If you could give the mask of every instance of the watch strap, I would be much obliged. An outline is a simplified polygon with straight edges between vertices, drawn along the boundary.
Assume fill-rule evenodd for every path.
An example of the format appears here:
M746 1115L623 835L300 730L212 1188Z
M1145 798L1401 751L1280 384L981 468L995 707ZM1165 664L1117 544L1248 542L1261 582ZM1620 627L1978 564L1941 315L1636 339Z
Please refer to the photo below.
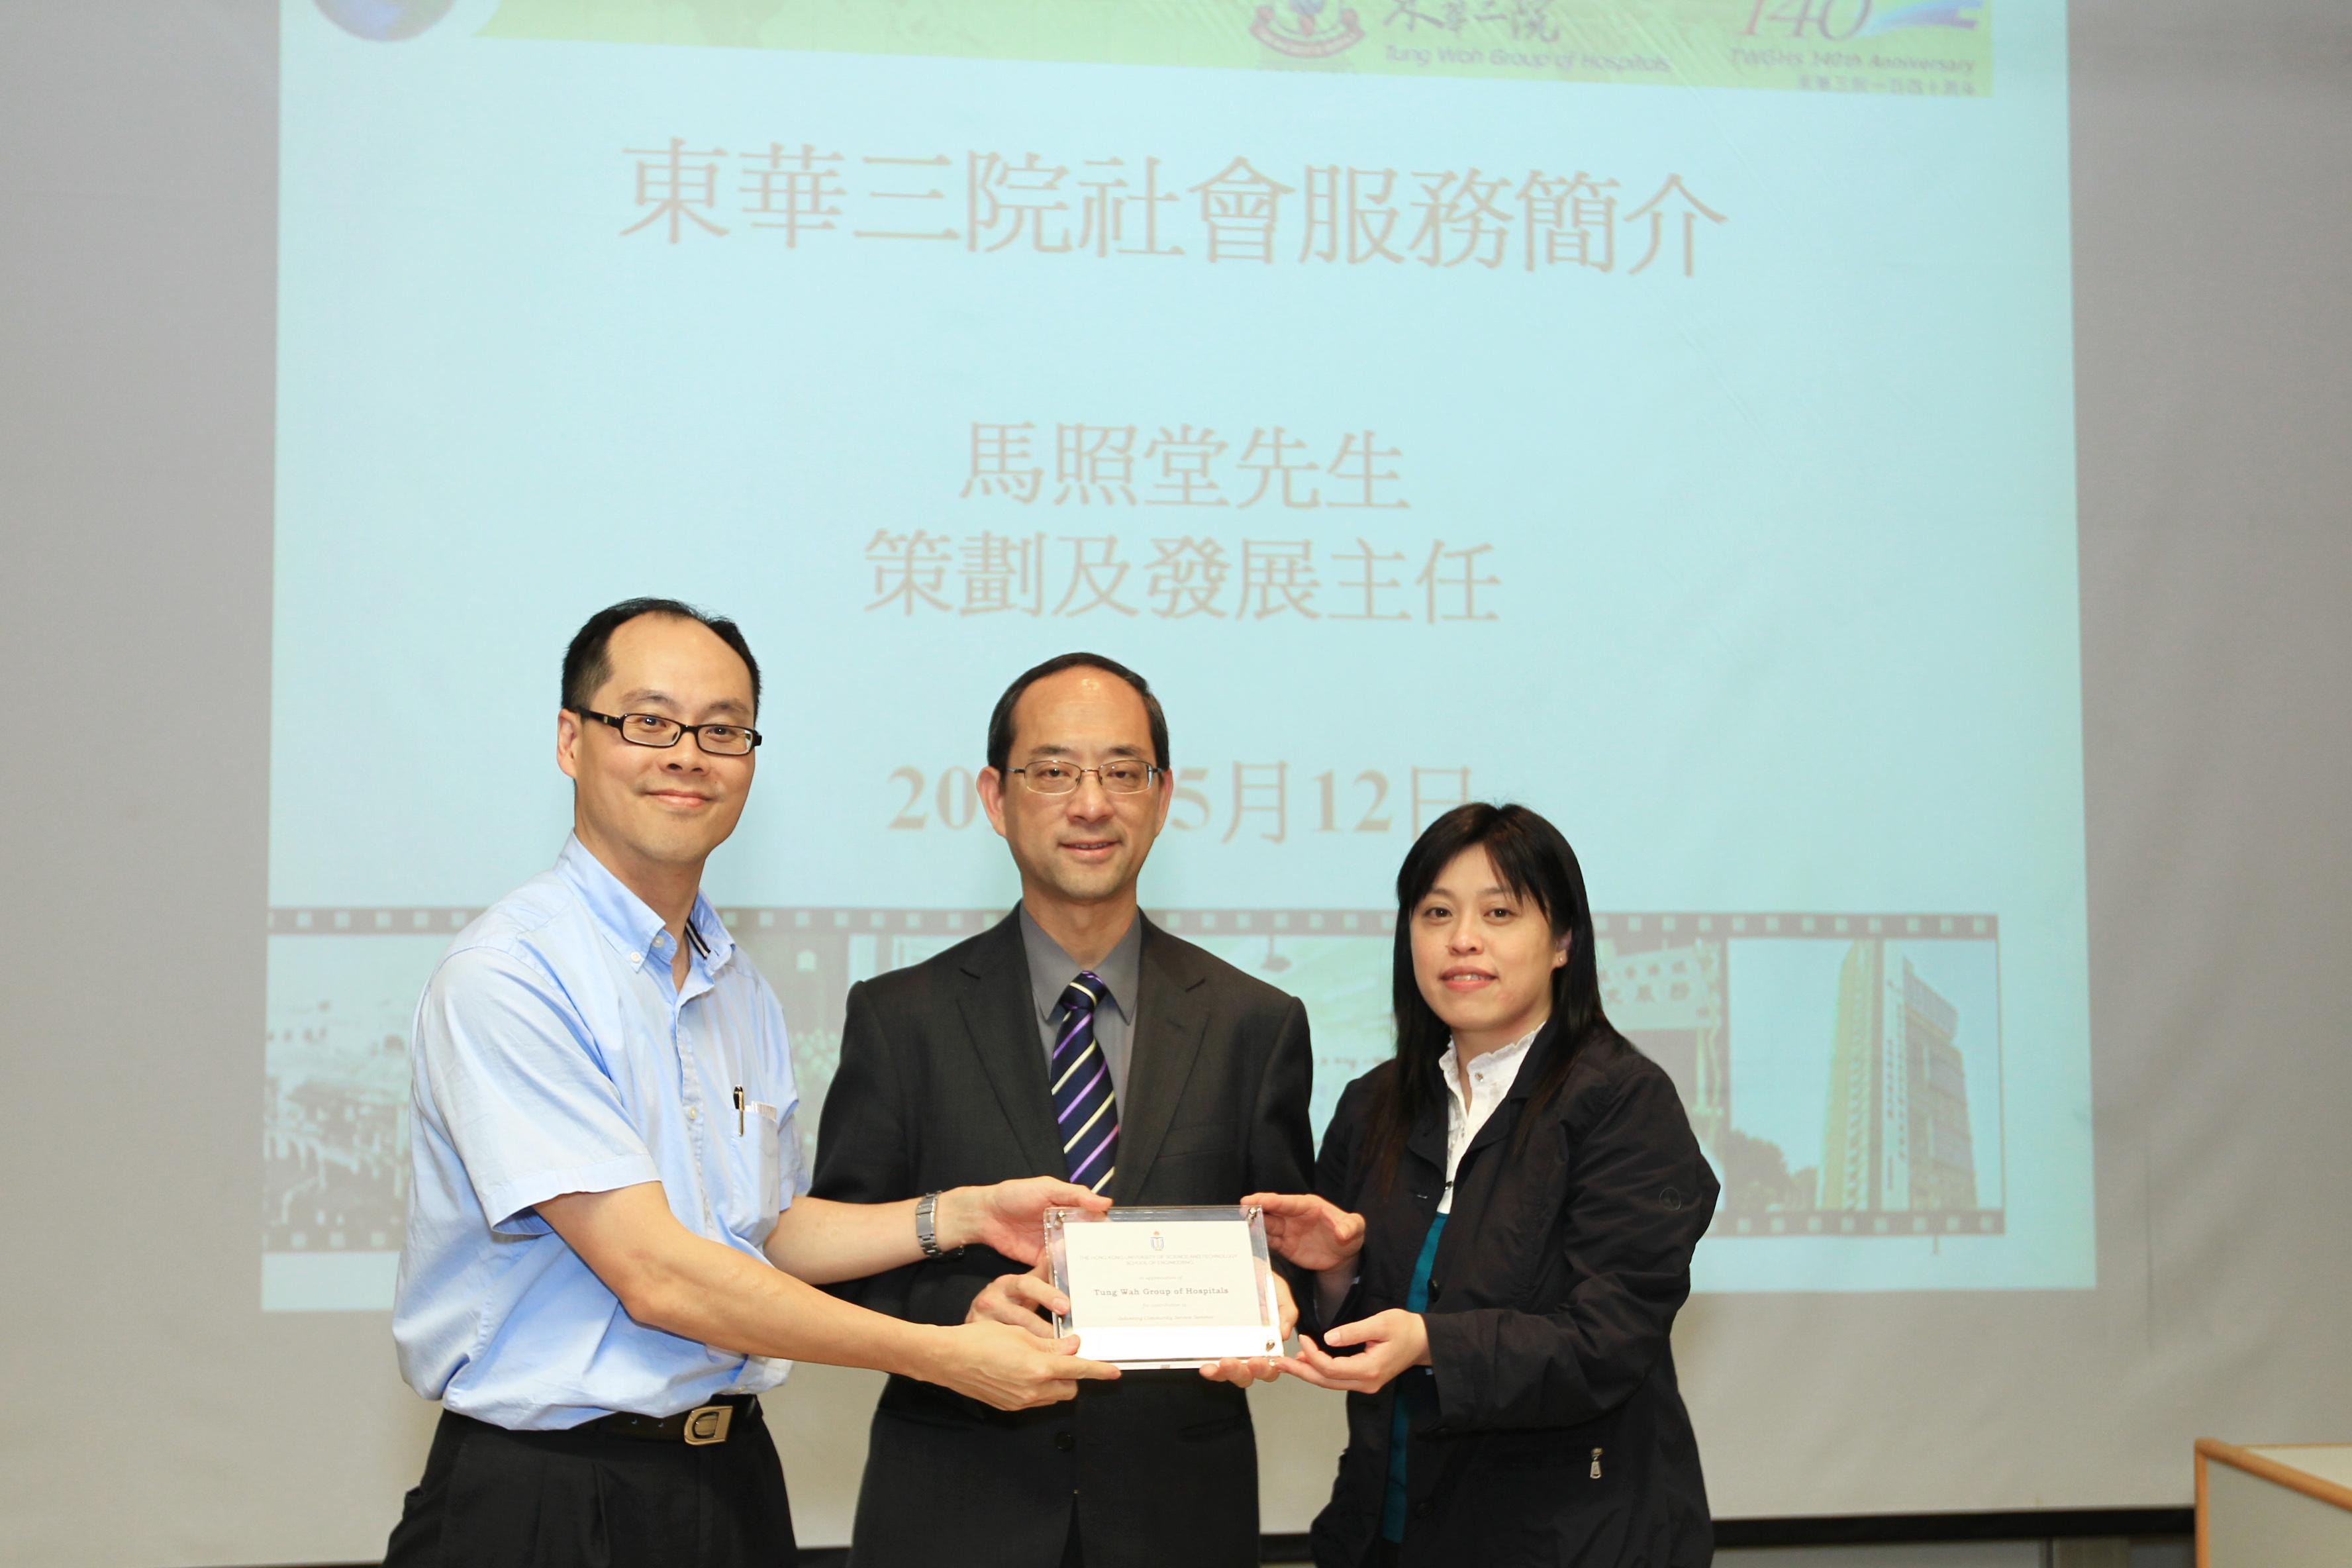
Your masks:
M917 1237L923 1258L928 1260L940 1258L943 1253L938 1243L936 1229L936 1206L941 1192L936 1190L923 1194L918 1201L915 1212L915 1226Z

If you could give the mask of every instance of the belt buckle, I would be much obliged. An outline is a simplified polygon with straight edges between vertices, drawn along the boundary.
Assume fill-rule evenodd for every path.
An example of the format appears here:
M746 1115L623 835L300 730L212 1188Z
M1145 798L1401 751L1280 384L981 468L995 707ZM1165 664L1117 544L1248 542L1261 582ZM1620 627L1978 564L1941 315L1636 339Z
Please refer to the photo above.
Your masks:
M689 1446L707 1446L723 1443L728 1439L734 1413L732 1405L714 1404L697 1407L688 1413L682 1434L683 1442Z

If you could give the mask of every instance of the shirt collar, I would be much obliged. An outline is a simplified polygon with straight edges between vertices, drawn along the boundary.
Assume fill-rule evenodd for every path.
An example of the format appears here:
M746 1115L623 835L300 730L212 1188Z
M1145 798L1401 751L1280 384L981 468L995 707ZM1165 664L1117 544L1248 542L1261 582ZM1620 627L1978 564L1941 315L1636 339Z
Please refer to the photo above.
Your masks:
M696 901L689 912L688 925L693 937L700 940L703 967L713 976L722 970L735 953L736 946L731 935L707 898L698 889Z
M1060 1008L1062 994L1081 969L1078 965L1023 907L1017 912L1028 966L1034 1000L1041 1022L1049 1022ZM1108 988L1112 1008L1123 1018L1131 1022L1135 1016L1143 922L1139 911L1108 954L1092 968Z
M635 967L642 968L648 953L656 952L666 928L659 915L613 875L574 836L569 836L557 866L577 892L601 933ZM715 975L732 956L736 944L706 898L698 891L688 916L689 945L699 938L703 968Z
M1546 1024L1540 1024L1515 1040L1480 1057L1492 1081L1496 1082L1497 1095L1507 1092L1534 1040L1544 1029ZM1439 1071L1451 1094L1458 1102L1461 1098L1458 1066L1460 1058L1451 1038L1439 1061Z

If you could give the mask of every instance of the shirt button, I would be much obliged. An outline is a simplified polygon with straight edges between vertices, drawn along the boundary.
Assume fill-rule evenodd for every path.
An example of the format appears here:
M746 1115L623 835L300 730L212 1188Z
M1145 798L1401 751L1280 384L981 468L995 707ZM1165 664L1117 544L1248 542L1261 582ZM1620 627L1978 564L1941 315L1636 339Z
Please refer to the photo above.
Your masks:
M688 1106L686 1110L686 1115L688 1121L698 1121L699 1114L698 1108Z
M634 964L642 963L645 954L639 952L632 952L628 956L630 962Z

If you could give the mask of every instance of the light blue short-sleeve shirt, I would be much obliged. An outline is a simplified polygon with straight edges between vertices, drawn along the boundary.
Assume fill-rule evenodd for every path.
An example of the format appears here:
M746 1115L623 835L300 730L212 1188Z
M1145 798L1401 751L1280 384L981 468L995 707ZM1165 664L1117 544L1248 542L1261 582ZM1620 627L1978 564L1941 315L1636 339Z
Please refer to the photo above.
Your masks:
M658 1182L681 1226L757 1259L779 1214L809 1184L795 1123L797 1100L784 1022L774 994L699 896L688 922L691 969L682 988L672 984L673 946L660 919L572 838L554 868L498 901L456 938L425 989L412 1043L412 1187L393 1325L403 1374L417 1392L451 1410L512 1429L562 1429L611 1412L672 1415L724 1394L760 1393L782 1382L790 1363L724 1352L640 1324L534 1209L554 1196Z

